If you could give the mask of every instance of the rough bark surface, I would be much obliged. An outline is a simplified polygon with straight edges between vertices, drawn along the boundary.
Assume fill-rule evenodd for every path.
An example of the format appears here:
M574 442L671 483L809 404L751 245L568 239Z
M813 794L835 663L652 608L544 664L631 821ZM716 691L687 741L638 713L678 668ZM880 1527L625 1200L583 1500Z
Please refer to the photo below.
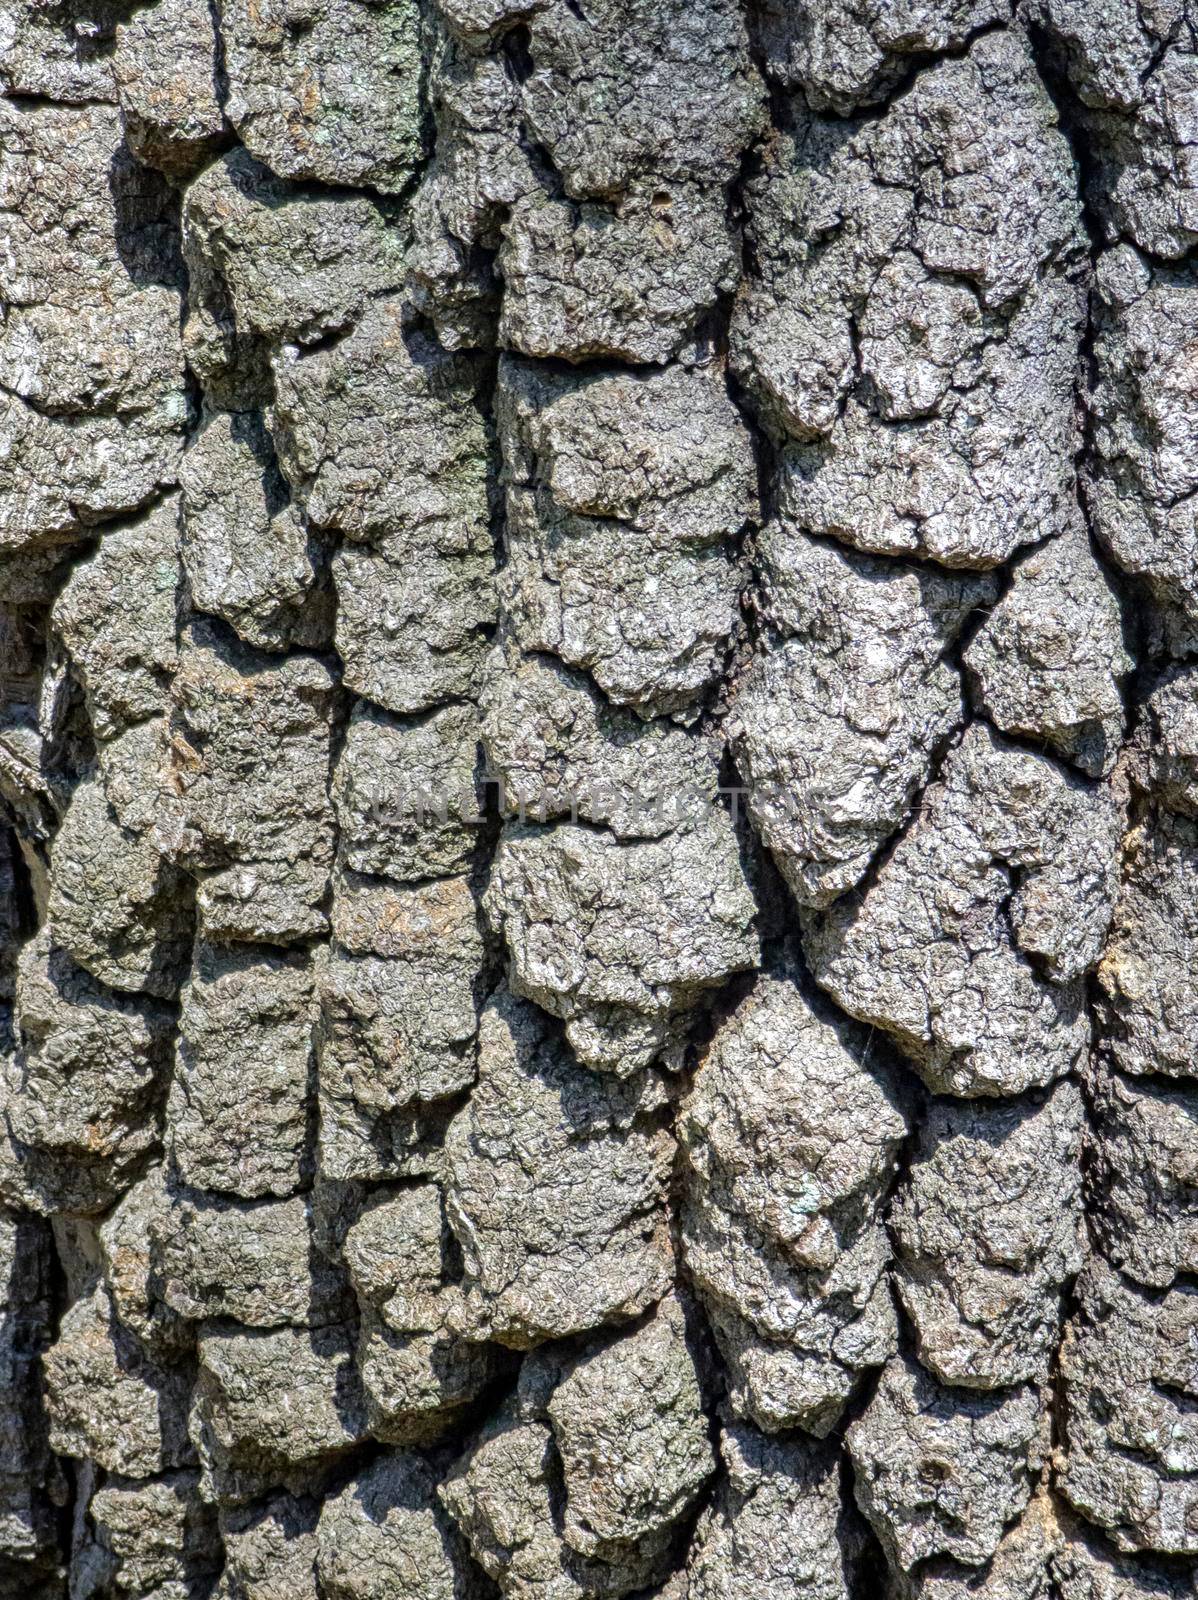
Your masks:
M1187 0L0 0L0 1600L1198 1600L1198 14Z

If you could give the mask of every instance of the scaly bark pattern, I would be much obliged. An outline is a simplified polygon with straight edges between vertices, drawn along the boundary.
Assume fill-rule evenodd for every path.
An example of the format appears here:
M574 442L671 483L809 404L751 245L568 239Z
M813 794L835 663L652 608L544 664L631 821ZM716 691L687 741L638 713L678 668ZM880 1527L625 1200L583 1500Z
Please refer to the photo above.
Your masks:
M1198 15L1182 0L4 0L0 10L0 1509L0 1596L88 1600L1177 1600L1198 1590Z

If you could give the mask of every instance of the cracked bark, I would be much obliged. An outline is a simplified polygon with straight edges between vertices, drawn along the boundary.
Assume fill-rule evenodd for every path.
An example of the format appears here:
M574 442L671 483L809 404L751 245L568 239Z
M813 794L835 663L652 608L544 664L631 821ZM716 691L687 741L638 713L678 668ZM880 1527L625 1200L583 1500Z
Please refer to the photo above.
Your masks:
M1114 0L320 0L309 7L11 0L0 16L0 1246L0 1593L66 1600L874 1600L1134 1600L1198 1595L1198 768L1196 24L1185 5Z

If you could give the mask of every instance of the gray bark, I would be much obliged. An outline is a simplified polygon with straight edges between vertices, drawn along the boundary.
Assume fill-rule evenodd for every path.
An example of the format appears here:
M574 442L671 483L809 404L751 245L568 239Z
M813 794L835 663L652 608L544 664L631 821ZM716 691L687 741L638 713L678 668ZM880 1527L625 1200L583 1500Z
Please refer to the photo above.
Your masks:
M391 0L0 0L0 1519L0 1596L79 1600L1196 1600L1198 1588L1198 18L1185 0Z

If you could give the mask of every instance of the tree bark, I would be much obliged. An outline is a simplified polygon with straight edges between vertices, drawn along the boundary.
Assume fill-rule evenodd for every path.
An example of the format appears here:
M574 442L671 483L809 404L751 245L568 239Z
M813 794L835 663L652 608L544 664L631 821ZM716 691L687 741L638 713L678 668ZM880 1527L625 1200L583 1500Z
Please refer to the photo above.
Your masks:
M1198 136L1198 21L1180 0L317 0L290 10L275 0L12 0L0 38L0 1245L0 1593L67 1600L1116 1600L1198 1596Z

